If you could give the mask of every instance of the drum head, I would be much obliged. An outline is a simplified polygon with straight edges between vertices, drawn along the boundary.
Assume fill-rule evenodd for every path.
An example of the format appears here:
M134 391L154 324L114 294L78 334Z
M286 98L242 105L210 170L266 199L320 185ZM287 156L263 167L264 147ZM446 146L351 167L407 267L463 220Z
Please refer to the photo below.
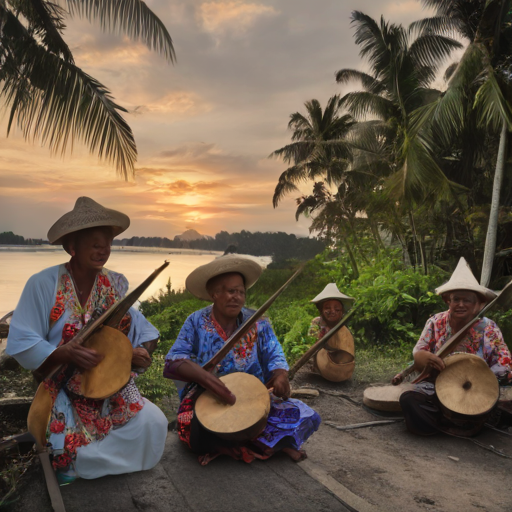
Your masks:
M46 432L48 424L50 420L52 407L52 399L49 391L45 387L43 382L38 387L29 410L27 420L27 429L32 434L35 439L38 450L40 450L46 446Z
M108 398L118 391L127 384L130 378L131 370L131 362L133 354L133 349L129 340L123 333L116 329L109 327L103 327L84 343L85 347L95 350L105 357L96 367L82 371L81 382L82 395L89 398L98 399Z
M236 397L236 402L233 406L223 403L211 391L206 391L199 396L195 404L195 413L198 420L204 428L222 438L241 441L253 439L258 436L265 427L268 414L270 410L270 398L268 390L260 380L252 375L239 372L220 377L220 379Z
M395 386L391 385L381 386L372 386L365 389L363 396L363 404L372 409L381 411L400 412L401 408L399 401L401 394L406 391L414 389L414 385L410 383L406 383Z
M446 367L437 377L435 385L437 395L442 405L450 411L466 415L479 415L490 411L496 403L499 397L499 384L496 377L483 359L474 354L460 353L447 356L444 360Z

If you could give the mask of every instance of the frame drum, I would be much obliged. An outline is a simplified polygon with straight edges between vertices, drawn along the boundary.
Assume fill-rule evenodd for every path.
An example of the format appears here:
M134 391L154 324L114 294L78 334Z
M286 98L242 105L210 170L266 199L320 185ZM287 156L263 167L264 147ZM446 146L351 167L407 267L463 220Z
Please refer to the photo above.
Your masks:
M81 380L82 395L88 398L97 399L104 399L109 397L116 393L128 383L131 373L131 362L133 355L133 348L128 338L120 331L111 327L104 326L83 344L86 347L95 350L105 357L96 367L82 371Z
M263 431L266 425L271 403L269 392L263 383L255 376L241 372L237 372L220 377L220 379L236 397L236 402L232 406L220 401L214 394L207 390L198 397L195 404L195 414L202 427L221 438L236 441L245 441L254 439Z
M499 400L499 382L484 360L477 355L465 353L456 353L446 357L444 360L446 367L438 376L435 383L436 393L438 398L446 413L453 413L474 418L489 414Z

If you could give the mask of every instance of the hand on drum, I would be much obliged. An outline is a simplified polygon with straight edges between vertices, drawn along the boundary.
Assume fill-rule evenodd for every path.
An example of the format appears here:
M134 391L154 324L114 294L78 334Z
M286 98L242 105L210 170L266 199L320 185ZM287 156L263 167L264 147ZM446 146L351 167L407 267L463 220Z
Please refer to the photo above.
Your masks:
M279 369L272 372L272 376L270 380L266 383L266 388L273 388L273 392L275 396L285 399L289 398L291 394L290 384L288 378L288 372L283 369Z
M151 365L152 361L148 351L142 347L138 347L133 350L132 362L132 366L138 368L147 368Z
M98 365L103 360L103 356L97 353L95 350L84 347L74 342L70 342L57 348L55 352L58 352L57 357L59 359L58 363L72 363L82 369L89 369Z
M421 371L427 367L432 368L440 372L445 369L445 364L443 360L438 356L428 351L424 350L420 350L415 353L414 358L415 363L418 370Z
M212 392L220 399L230 405L234 405L236 398L225 385L222 381L212 374L204 369L196 363L188 359L178 360L182 364L177 365L174 371L177 378L186 382L195 382Z

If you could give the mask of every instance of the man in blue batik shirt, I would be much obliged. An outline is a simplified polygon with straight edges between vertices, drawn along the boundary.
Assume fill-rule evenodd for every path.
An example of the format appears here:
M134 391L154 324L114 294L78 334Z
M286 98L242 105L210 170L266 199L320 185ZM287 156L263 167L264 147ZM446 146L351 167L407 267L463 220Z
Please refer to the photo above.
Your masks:
M199 457L203 465L222 453L250 462L255 458L266 459L280 449L297 461L305 459L305 452L300 448L310 435L319 428L320 418L318 414L302 402L290 398L290 387L287 374L288 366L282 348L267 319L260 319L216 367L216 375L221 376L236 372L249 373L261 380L273 392L271 408L265 429L257 438L248 443L235 443L220 438L203 428L194 415L193 408L198 395L197 388L180 392L181 404L178 413L178 430L180 437ZM232 405L237 399L218 377L202 368L222 347L225 342L253 312L244 307L246 289L253 285L261 274L261 266L253 260L235 255L227 255L200 267L191 273L186 280L186 288L197 297L214 303L188 316L175 343L166 357L164 376L186 382L194 382L216 394L221 400Z

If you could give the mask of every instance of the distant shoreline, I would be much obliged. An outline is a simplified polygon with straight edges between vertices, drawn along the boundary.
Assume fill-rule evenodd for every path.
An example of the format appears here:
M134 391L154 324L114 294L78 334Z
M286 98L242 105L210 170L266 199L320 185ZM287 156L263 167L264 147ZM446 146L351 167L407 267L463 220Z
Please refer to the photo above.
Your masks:
M149 247L139 246L112 246L112 252L129 252L138 253L147 252L151 253L174 254L178 255L182 254L207 255L222 255L223 251L218 251L197 249L175 248ZM49 252L64 252L64 249L60 246L53 246L48 244L34 245L20 245L0 244L0 252L36 252L40 251Z

